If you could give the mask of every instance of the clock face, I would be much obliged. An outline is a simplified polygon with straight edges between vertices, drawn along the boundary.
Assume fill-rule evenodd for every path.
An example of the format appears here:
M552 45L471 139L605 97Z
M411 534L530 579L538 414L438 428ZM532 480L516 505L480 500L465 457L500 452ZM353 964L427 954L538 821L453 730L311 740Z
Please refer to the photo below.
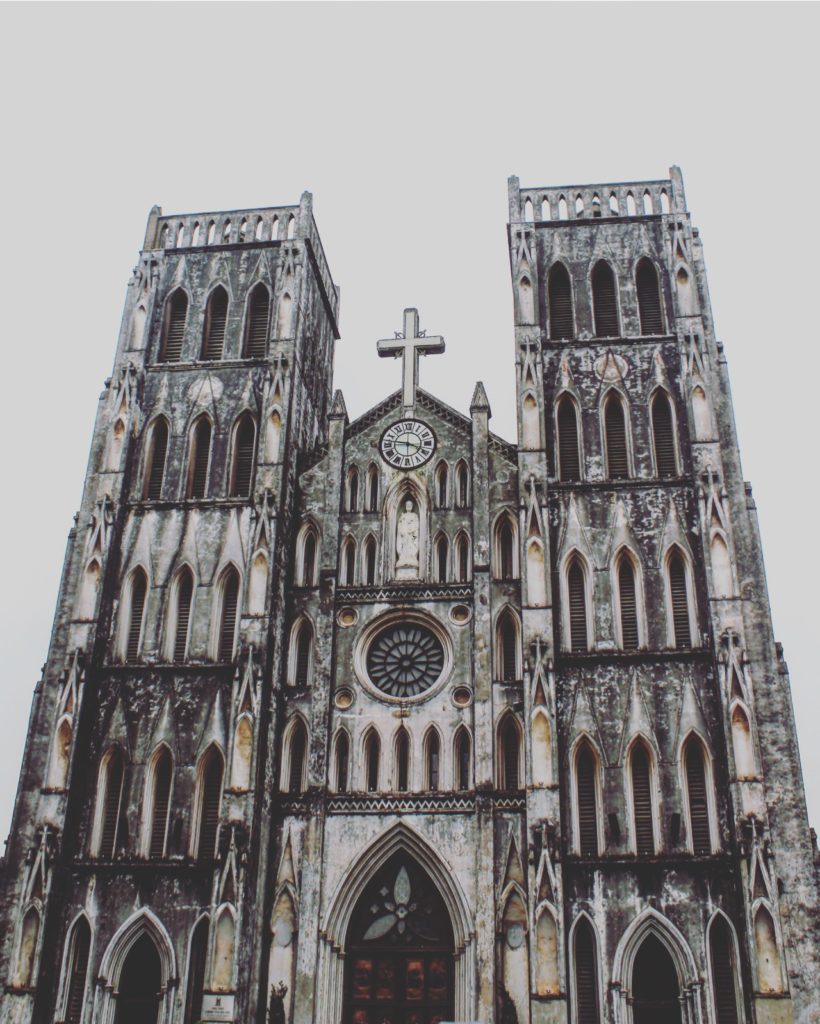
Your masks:
M405 419L395 423L386 429L381 438L380 448L383 458L392 466L403 469L417 468L427 462L434 453L436 441L432 430L423 422L411 419Z

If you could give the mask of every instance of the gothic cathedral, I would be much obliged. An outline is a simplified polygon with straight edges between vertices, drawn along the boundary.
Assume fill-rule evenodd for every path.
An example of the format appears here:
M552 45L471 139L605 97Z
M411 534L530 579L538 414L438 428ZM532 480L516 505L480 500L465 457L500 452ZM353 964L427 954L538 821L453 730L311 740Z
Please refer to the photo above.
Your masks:
M408 307L400 331L377 343L378 355L394 359L400 388L353 422L331 380L340 304L306 192L297 206L168 217L155 207L127 296L114 367L100 400L81 509L70 532L48 659L37 688L2 883L1 1020L10 1024L442 1024L808 1024L820 1020L817 868L804 800L786 664L772 631L753 494L742 476L723 346L716 340L698 231L691 225L678 168L666 180L563 188L508 188L518 426L516 444L492 433L486 388L477 383L466 415L419 386L419 366L432 379L445 343Z

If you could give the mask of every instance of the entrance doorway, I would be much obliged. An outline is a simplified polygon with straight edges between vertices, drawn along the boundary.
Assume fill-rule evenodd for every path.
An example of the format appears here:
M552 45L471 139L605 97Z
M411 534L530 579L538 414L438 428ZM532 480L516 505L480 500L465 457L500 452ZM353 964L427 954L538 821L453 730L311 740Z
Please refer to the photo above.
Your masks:
M633 1024L681 1024L681 1007L679 999L680 992L677 973L673 960L662 942L653 935L649 935L642 944L635 958L632 982L633 1010Z
M149 935L143 934L134 944L127 956L122 969L116 1000L115 1024L156 1024L160 1000L161 980L161 963L156 947Z
M411 856L401 851L390 858L363 891L351 918L346 945L344 1024L439 1024L454 1017L454 938L448 913L440 895L427 874Z

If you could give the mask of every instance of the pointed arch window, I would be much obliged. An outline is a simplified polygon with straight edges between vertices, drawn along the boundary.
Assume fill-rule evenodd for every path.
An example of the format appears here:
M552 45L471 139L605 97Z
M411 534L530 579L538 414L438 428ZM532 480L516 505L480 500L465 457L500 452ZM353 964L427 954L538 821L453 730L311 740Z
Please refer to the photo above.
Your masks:
M668 557L667 565L670 607L674 644L675 648L687 648L692 646L692 636L690 620L689 597L689 585L687 568L682 554L677 548L673 548Z
M667 395L658 389L652 399L651 412L654 454L656 470L659 477L664 478L677 476L677 465L673 418L671 406Z
M131 1024L138 1019L143 1024L155 1024L158 1018L163 984L160 958L156 947L151 937L146 931L130 947L123 964L118 982L114 1024Z
M117 848L123 824L123 794L125 777L123 756L119 748L115 746L109 749L103 758L99 775L97 799L98 807L96 854L100 859L111 860Z
M90 945L90 927L85 917L79 917L70 934L69 943L69 953L67 959L67 975L65 1017L65 1024L80 1024L83 1014L83 1008L86 986Z
M245 357L250 358L261 358L265 356L267 351L267 340L270 306L270 294L267 287L260 281L251 291L248 300L246 318L245 343Z
M454 563L455 577L457 582L467 582L470 578L469 553L469 541L466 533L460 532L456 538L454 548Z
M711 854L712 845L705 759L705 754L702 744L694 736L687 741L684 753L690 833L690 844L693 854Z
M149 435L148 448L144 477L144 498L154 501L161 500L167 453L169 432L168 423L164 417L160 416L154 421Z
M163 340L161 351L161 362L179 362L181 359L188 308L188 297L183 289L177 288L166 302L164 323Z
M599 819L596 758L588 743L582 742L579 746L575 761L578 826L578 849L581 856L596 857L599 853Z
M617 337L619 333L617 287L614 272L609 263L601 259L595 266L592 273L592 286L595 333L597 337Z
M316 582L317 546L317 538L314 530L308 527L302 534L299 581L301 586L314 586Z
M374 537L368 536L365 540L363 548L363 581L365 585L374 585L376 581L376 542Z
M343 543L342 548L342 557L341 578L344 586L353 586L355 581L355 571L356 549L355 540L351 537L347 537Z
M222 662L232 661L237 629L237 620L239 589L240 580L238 572L234 566L230 566L223 575L221 583L221 600L219 629L218 636L218 660Z
M495 532L496 578L503 579L514 579L518 576L517 553L517 531L512 517L504 514L497 523Z
M559 398L557 411L559 477L561 481L576 481L581 479L581 467L577 409L575 403L571 397L565 394Z
M570 560L567 570L567 580L569 649L574 652L583 652L589 650L589 637L587 615L587 593L585 568L581 558L576 555Z
M211 746L202 757L200 764L199 778L198 823L198 836L196 848L196 859L203 861L212 860L216 854L216 846L223 786L224 770L224 763L221 753L215 746Z
M550 338L554 340L565 340L574 338L574 320L571 284L569 274L564 264L559 262L553 265L549 272L548 289Z
M636 281L641 331L641 335L661 335L663 331L663 318L658 273L654 263L646 257L639 260L636 270Z
M736 970L733 941L729 926L724 918L719 915L714 920L710 929L709 944L715 1017L716 1024L739 1024L736 982Z
M379 784L380 742L378 735L375 731L371 731L366 740L364 749L365 755L365 783L367 792L378 792Z
M368 471L367 480L367 512L374 512L378 511L379 495L379 480L378 469L375 465L371 465Z
M359 485L359 473L356 466L351 466L348 472L347 478L346 495L346 512L356 512L358 509Z
M292 685L299 687L307 687L311 679L313 635L310 623L305 619L301 619L295 628L292 641L293 649L291 672Z
M433 727L427 734L425 745L425 788L430 791L437 791L440 787L440 764L441 744L438 732Z
M297 719L291 733L289 745L288 790L289 794L299 794L305 791L306 778L307 736L305 727L301 720Z
M131 575L129 592L130 596L127 628L125 632L125 654L127 662L134 662L138 660L142 643L144 614L147 592L147 578L143 568L137 568Z
M521 786L520 755L521 738L519 729L513 714L508 713L505 717L499 730L499 788L508 791L518 790Z
M335 754L335 765L336 791L340 793L344 793L348 792L349 784L349 750L350 746L347 732L341 730L338 735L336 743Z
M456 464L455 471L455 502L457 507L462 508L466 508L470 506L469 483L469 472L466 464L462 459Z
M407 792L409 788L409 737L405 728L401 727L398 731L396 739L396 788L398 792Z
M470 735L466 727L460 726L456 734L454 748L454 765L456 788L460 791L467 791L470 787L471 747Z
M231 497L246 497L250 495L254 463L256 431L254 420L247 412L241 416L234 431L234 441L233 460L231 476Z
M148 839L148 857L153 860L160 859L164 856L169 816L173 763L170 752L163 746L154 759L151 772L150 815L150 827Z
M600 1014L598 980L597 945L591 924L583 917L576 926L574 936L574 953L576 1016L577 1024L600 1024Z
M208 361L222 360L228 312L228 293L222 286L217 286L211 293L208 299L206 307L204 332L202 350L202 359Z
M187 566L181 570L176 579L174 591L175 607L174 637L172 657L175 662L181 662L185 661L187 654L189 635L190 616L194 586L193 575Z
M629 477L629 466L626 421L624 403L618 394L611 392L606 398L604 406L604 421L607 474L610 479L624 479Z
M640 636L637 597L637 581L634 567L631 559L626 553L622 553L617 564L619 609L621 640L621 646L623 650L636 650L640 645Z
M189 956L185 1007L184 1024L198 1024L201 1018L203 992L205 984L209 923L207 918L202 918L196 925L191 939Z
M517 621L512 611L507 607L499 617L496 632L496 641L498 673L497 677L500 681L509 682L514 682L521 678L519 659L519 634Z
M191 434L191 447L189 461L188 488L188 497L194 499L203 499L206 495L211 452L212 429L210 420L203 415L197 421Z
M440 534L436 539L434 546L436 581L442 583L447 581L448 553L448 542L445 534Z
M448 496L448 479L449 471L448 464L444 461L440 461L436 467L435 478L435 504L437 508L446 508Z
M630 759L633 821L636 854L640 856L650 856L656 853L651 774L651 756L642 742L638 742L633 746Z

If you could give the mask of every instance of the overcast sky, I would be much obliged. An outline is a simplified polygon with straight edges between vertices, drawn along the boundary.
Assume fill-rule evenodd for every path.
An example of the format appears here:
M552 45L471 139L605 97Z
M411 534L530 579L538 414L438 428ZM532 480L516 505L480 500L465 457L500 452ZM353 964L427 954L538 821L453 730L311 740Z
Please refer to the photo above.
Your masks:
M2 126L4 359L2 532L7 548L0 584L5 699L0 717L0 837L8 828L34 684L46 655L66 536L79 502L98 395L111 368L125 290L153 203L169 213L296 203L308 188L331 270L341 289L341 333L334 374L354 418L399 385L399 363L376 358L375 341L400 328L403 307L418 306L423 328L446 337L447 353L422 362L421 384L466 413L476 378L486 383L496 432L514 440L513 328L505 228L507 175L518 174L524 186L660 178L677 162L683 169L688 204L703 238L717 328L729 361L744 470L759 508L775 627L789 663L812 822L820 826L820 744L813 733L820 707L812 638L818 627L819 559L813 517L817 509L818 251L814 236L820 193L817 183L817 4L573 5L416 4L0 6Z

